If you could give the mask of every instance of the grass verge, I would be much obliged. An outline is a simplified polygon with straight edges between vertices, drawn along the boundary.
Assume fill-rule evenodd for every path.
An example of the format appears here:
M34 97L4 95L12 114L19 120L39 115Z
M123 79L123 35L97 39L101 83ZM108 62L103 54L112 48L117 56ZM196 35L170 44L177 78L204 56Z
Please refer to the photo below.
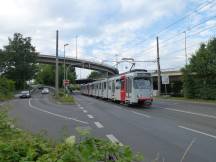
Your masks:
M60 96L56 97L55 95L55 99L58 103L59 102L63 104L75 104L75 100L73 96L67 95L69 96L66 95L62 95L64 96Z
M74 135L67 138L60 143L54 143L47 140L40 135L34 135L29 133L22 130L19 130L14 127L13 122L9 119L7 115L7 111L2 107L0 107L0 161L3 162L66 162L127 162L139 162L143 160L142 156L138 154L133 154L130 148L126 146L121 146L112 143L107 140L104 140L92 137L87 133L80 133L80 136L77 141Z
M216 100L211 100L197 99L190 99L183 97L178 97L164 96L158 96L154 97L155 100L159 99L172 100L181 101L185 101L193 103L197 103L210 104L216 104Z
M0 101L4 101L12 99L13 97L12 93L8 95L4 95L0 93Z

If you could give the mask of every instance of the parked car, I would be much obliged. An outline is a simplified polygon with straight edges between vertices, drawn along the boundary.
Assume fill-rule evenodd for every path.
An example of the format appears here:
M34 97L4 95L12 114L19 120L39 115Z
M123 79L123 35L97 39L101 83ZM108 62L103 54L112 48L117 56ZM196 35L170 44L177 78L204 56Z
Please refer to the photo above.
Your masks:
M30 98L31 96L29 91L21 91L20 96L18 97L23 98Z
M48 94L49 93L49 89L47 88L42 88L44 89L40 92L43 94Z

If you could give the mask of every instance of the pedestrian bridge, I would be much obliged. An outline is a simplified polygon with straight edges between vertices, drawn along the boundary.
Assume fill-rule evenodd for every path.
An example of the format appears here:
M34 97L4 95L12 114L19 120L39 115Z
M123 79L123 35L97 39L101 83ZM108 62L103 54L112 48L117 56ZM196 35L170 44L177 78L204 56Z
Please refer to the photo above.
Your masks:
M65 60L65 64L69 66L82 68L94 70L106 72L110 77L110 75L114 75L119 74L119 73L118 69L112 66L105 64L94 62L94 60L90 61L91 60L78 59L74 58L70 58L66 57ZM40 55L42 54L38 55L38 61L39 63L50 64L55 64L56 62L56 57L51 55ZM59 64L64 64L64 57L59 57Z

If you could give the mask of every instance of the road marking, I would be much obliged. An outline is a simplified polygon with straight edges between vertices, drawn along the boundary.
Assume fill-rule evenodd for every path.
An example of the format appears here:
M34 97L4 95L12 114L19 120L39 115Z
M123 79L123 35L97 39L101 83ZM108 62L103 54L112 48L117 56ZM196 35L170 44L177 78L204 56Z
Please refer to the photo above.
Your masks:
M216 136L214 135L203 132L193 129L183 126L179 125L178 127L183 129L191 131L197 133L210 137L214 138L215 140L216 138Z
M81 110L85 109L83 108L85 107L80 107Z
M196 140L196 138L193 138L193 139L188 146L185 151L180 161L181 162L183 162L184 159L188 153L191 148L193 144Z
M120 145L121 146L122 146L124 145L120 142L119 141L113 134L109 134L105 136L113 143L116 143Z
M91 115L89 114L88 114L87 116L91 119L95 118Z
M87 110L83 110L84 113L87 113Z
M150 118L150 116L145 114L134 111L132 111L133 113L139 115L143 116L147 118Z
M172 111L180 112L189 114L193 115L202 116L200 117L205 117L209 118L216 119L216 116L212 115L205 114L201 113L196 113L194 112L181 110L169 108L164 108L164 109Z
M103 128L104 126L99 122L94 122L97 127L99 128Z
M54 116L68 120L73 120L73 121L85 124L90 124L88 122L82 121L75 118L69 117L59 114L58 114L45 110L32 105L31 103L31 99L29 99L29 107L36 110L49 114Z

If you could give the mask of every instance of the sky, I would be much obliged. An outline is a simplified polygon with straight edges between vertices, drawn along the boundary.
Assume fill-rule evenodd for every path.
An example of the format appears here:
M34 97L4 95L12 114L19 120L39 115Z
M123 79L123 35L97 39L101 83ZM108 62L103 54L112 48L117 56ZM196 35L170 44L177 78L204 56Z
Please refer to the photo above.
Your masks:
M77 35L78 58L90 60L114 66L116 63L111 61L120 60L123 58L134 58L135 61L151 61L149 62L136 62L135 68L143 68L149 70L156 70L157 66L155 62L157 53L156 46L156 35L159 39L160 60L162 70L172 70L179 69L184 66L186 62L185 51L185 33L186 35L186 52L188 56L188 60L198 48L201 42L206 42L211 38L215 36L216 22L216 0L165 0L161 1L157 0L5 0L1 0L0 11L0 48L8 44L8 37L12 38L14 33L19 32L25 37L32 37L32 43L40 54L55 55L55 38L56 30L59 30L59 53L62 57L64 44L70 44L66 48L66 57L75 57L75 39ZM78 78L85 78L91 71L76 68ZM119 71L124 72L130 70L131 64L126 62L118 65Z

